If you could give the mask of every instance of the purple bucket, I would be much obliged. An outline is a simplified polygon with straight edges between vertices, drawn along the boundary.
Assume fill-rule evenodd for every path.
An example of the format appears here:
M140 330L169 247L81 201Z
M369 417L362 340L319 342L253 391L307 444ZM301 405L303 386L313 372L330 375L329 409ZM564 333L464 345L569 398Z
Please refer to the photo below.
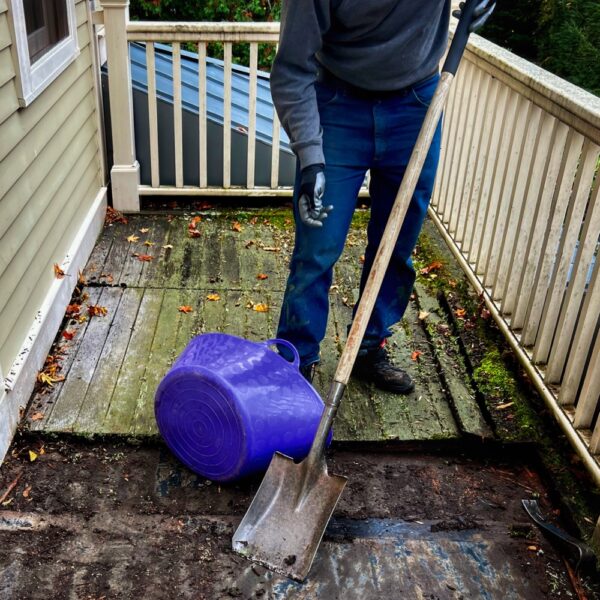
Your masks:
M304 459L310 449L324 406L320 396L299 372L299 356L293 345L284 340L275 339L260 343L225 334L209 333L193 338L160 383L155 396L155 415L160 433L171 450L186 466L210 480L226 482L267 469L275 450L297 459ZM294 361L290 363L269 347L275 344L284 345L294 353Z

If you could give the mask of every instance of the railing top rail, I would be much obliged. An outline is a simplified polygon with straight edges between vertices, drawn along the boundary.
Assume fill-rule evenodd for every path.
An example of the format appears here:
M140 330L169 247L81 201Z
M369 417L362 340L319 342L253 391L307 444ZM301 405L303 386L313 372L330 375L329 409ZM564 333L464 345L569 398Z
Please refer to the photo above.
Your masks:
M466 57L484 70L500 80L560 120L571 126L596 143L600 145L600 98L491 42L474 34L470 40Z
M130 41L154 41L171 42L194 41L198 42L207 41L251 42L279 42L279 22L166 22L132 21L127 24L127 36Z

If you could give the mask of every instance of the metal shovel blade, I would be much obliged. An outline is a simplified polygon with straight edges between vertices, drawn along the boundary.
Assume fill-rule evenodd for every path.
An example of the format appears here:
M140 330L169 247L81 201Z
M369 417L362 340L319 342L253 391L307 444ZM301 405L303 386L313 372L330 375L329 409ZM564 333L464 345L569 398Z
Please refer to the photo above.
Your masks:
M307 459L297 464L291 458L277 452L273 458L256 495L233 537L233 548L237 553L270 569L300 582L307 576L329 520L347 481L345 477L328 474L324 459L319 467L309 467Z

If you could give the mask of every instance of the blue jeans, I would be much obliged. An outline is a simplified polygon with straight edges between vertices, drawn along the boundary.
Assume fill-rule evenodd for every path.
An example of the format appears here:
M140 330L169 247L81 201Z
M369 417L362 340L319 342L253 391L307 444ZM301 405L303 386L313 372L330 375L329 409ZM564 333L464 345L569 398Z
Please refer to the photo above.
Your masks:
M328 297L334 266L342 252L356 205L357 196L366 174L370 170L371 215L367 230L368 239L360 287L362 292L390 212L439 77L435 75L425 81L396 95L376 99L357 96L334 84L316 82L316 93L323 135L326 186L323 205L333 204L334 208L321 228L309 228L300 221L297 211L299 176L297 172L294 197L295 243L278 329L278 336L293 343L299 352L302 366L319 361L319 346L325 334L329 307ZM441 127L439 125L427 157L361 345L362 350L378 347L391 334L390 327L403 317L416 279L411 256L424 220L431 195L439 157Z

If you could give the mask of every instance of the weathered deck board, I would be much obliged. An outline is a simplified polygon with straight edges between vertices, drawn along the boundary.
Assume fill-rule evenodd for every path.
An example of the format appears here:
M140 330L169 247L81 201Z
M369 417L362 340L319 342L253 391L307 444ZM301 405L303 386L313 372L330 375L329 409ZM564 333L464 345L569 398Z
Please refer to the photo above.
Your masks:
M108 314L80 325L62 363L67 379L48 394L35 394L28 414L32 429L75 432L82 434L121 434L129 436L157 435L153 406L155 390L162 378L193 335L218 331L259 341L275 337L289 260L293 246L293 224L273 223L263 217L240 219L240 227L233 227L236 216L207 214L197 226L201 237L192 238L187 231L191 216L169 216L145 215L130 217L127 225L117 223L105 229L84 273L93 286L87 289L91 302L106 306ZM446 349L431 347L413 301L403 322L396 330L389 347L394 361L412 374L417 384L416 392L405 397L384 393L373 386L351 379L335 427L335 439L367 441L448 439L484 430L485 423L466 387L455 381L448 386L458 420L457 424L437 367L454 368L453 363L434 355ZM341 260L336 267L330 296L331 312L314 386L324 396L329 388L346 336L353 304L358 292L366 233L353 229ZM135 253L154 256L151 262L138 261ZM418 361L410 360L412 350L422 351ZM269 307L266 313L252 309L261 303ZM193 308L187 315L177 309L185 304ZM135 243L126 241L131 234L140 237ZM44 417L31 421L35 411Z

